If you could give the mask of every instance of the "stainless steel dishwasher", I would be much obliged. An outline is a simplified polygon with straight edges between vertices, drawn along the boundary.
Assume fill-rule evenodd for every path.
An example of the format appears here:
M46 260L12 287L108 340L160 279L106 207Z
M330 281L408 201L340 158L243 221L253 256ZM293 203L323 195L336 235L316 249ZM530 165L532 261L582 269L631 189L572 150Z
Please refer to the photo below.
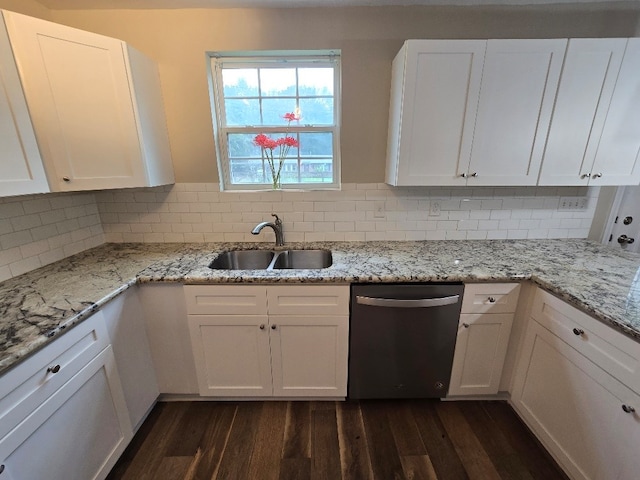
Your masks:
M348 397L352 399L412 398L437 398L446 396L449 384L464 285L448 283L431 283L427 284L353 284L351 290L350 347Z

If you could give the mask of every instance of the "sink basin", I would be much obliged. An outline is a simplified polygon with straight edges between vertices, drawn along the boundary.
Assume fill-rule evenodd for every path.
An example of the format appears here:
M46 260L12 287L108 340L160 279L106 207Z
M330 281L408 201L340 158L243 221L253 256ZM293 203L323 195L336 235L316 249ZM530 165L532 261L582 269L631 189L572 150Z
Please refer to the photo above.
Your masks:
M332 253L328 250L287 250L279 253L273 264L273 269L319 269L326 268L332 265Z
M267 268L271 263L275 254L271 251L265 250L236 250L232 251L227 251L222 253L208 266L213 269L236 270L262 270Z
M285 269L319 269L326 268L332 265L332 253L328 250L288 250L277 252L266 250L233 250L224 252L217 256L209 266L211 269L226 270L262 270Z

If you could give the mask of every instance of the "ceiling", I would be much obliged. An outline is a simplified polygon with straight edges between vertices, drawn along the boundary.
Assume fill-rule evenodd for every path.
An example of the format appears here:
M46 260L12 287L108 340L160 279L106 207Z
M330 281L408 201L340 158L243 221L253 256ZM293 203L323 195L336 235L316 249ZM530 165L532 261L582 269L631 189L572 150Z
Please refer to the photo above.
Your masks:
M523 6L571 4L590 4L590 6L618 6L623 7L640 6L640 0L36 0L41 4L51 9L57 10L72 9L158 9L201 8L245 8L268 7L336 7L359 6L406 6L413 5L436 6Z

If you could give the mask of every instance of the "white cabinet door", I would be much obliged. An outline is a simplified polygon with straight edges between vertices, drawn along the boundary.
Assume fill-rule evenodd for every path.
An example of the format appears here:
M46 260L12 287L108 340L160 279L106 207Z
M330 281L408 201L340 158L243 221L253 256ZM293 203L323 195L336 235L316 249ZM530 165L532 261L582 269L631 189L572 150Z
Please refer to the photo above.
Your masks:
M594 169L593 164L610 103L628 39L615 39L570 39L565 59L539 181L539 185L587 185Z
M467 172L470 156L486 40L412 40L407 42L394 60L390 112L387 169L387 183L394 185L465 185L466 181L460 174Z
M631 391L604 371L532 319L529 324L518 364L512 397L513 404L523 418L572 478L585 480L616 479L627 451L629 439L621 434L621 425L629 419L621 407L634 395Z
M494 394L498 393L505 358L507 351L513 319L513 314L461 314L454 356L451 379L448 394L452 396L459 395Z
M630 396L621 407L625 414L622 419L622 424L619 425L619 435L626 440L626 449L622 468L616 480L633 480L637 479L640 468L640 455L638 449L638 445L640 445L640 397L636 396Z
M273 375L273 396L345 397L347 392L348 328L349 320L348 316L270 316L272 369Z
M137 295L138 287L133 287L128 290L105 305L101 310L105 317L105 322L112 346L129 414L131 424L136 430L155 403L159 394L148 340L145 328L144 316L140 302Z
M113 466L131 438L132 433L122 391L118 379L111 348L107 347L20 425L0 441L0 462L5 468L2 476L14 480L30 480L39 479L58 480L81 479L104 479Z
M566 39L546 40L488 40L485 57L480 95L471 156L468 185L535 185L537 181L567 41Z
M234 397L247 396L272 396L272 385L268 319L266 315L261 316L239 315L189 315L188 318L200 395L207 396L213 395Z
M153 185L149 171L151 163L157 161L164 165L158 170L171 176L164 183L173 182L172 171L163 169L170 162L166 134L162 109L147 109L136 95L161 101L152 85L141 85L135 92L132 65L135 60L123 41L14 13L5 13L9 35L22 80L27 101L52 190L65 191L131 187ZM158 125L149 125L148 121L159 116ZM148 74L147 67L139 67L142 74ZM159 133L156 139L149 139L150 133Z
M638 185L640 181L640 77L638 73L640 69L640 38L631 38L627 40L627 45L615 88L611 99L595 156L591 177L590 185Z
M36 193L48 192L49 188L29 113L3 19L2 12L0 12L0 196L6 196Z

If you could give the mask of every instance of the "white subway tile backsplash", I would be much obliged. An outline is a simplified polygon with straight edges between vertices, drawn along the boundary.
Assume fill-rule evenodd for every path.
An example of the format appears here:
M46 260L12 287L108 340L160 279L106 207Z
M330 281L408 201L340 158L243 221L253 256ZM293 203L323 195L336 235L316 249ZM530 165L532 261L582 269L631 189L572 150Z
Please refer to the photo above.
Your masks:
M67 256L104 243L105 239L95 194L91 193L56 193L50 194L0 198L0 281L10 278L59 260ZM110 228L123 228L118 215L103 212ZM114 193L100 195L107 207L120 208L122 204L116 203Z
M343 184L342 189L329 191L220 192L217 183L182 183L171 186L88 193L38 195L0 199L0 280L106 242L274 242L274 235L268 228L256 237L249 232L260 221L272 221L271 213L277 213L284 222L286 240L291 242L318 241L416 240L586 237L594 215L600 188L573 187L515 188L391 187L383 183L369 184ZM586 210L558 212L560 196L582 196L590 198ZM439 202L439 213L431 215L432 202Z

